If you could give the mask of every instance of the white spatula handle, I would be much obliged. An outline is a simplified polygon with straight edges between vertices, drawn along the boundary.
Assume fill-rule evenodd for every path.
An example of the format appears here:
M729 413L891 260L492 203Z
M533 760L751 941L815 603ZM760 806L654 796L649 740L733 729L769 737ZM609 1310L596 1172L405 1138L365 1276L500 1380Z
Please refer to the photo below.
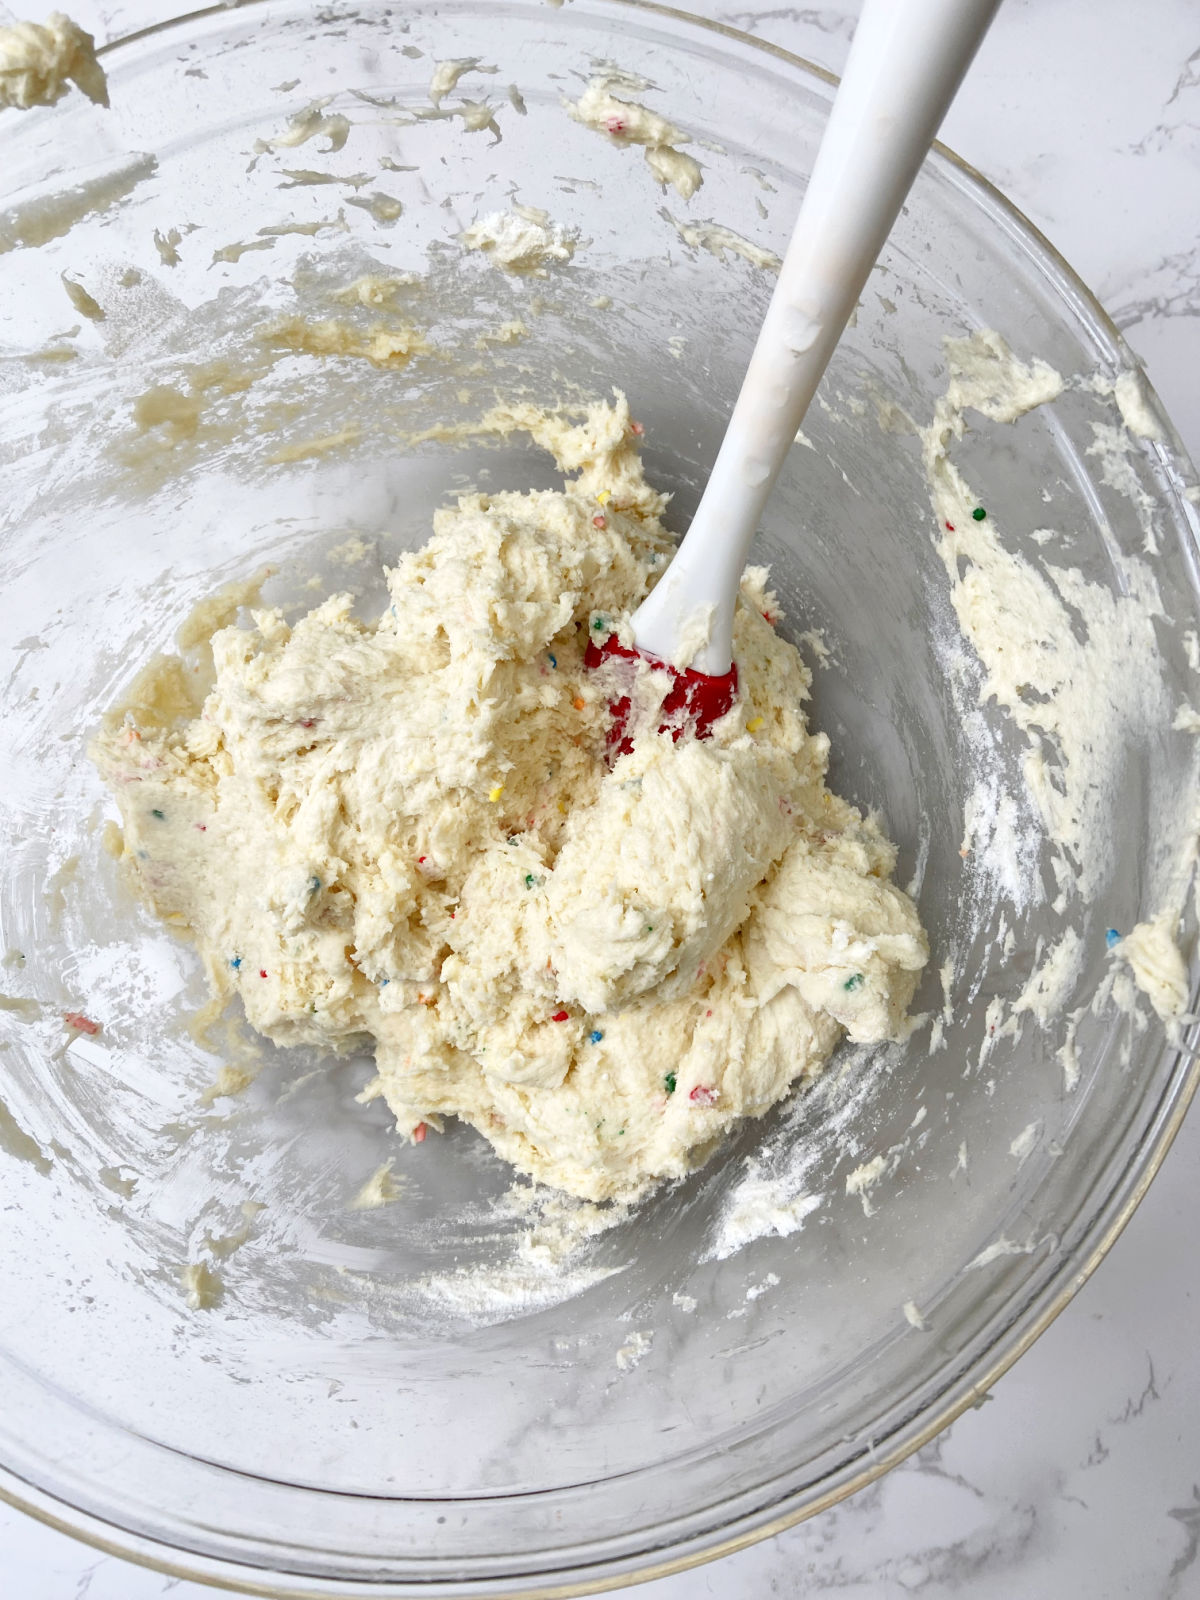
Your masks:
M632 619L638 648L668 660L677 654L683 632L701 608L716 607L707 645L691 661L696 670L716 675L729 671L738 582L762 511L816 388L934 136L997 8L1000 0L865 0L845 72L775 289L720 451L692 525L665 575Z

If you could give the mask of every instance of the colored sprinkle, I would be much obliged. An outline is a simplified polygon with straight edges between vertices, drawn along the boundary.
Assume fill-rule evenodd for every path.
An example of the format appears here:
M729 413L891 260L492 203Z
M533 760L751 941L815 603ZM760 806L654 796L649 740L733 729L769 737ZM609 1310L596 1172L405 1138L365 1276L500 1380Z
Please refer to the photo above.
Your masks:
M607 528L607 518L602 514L596 514L592 519L593 526L601 530Z
M623 132L625 128L625 123L620 117L612 116L606 119L605 126L610 135L616 136Z
M427 1125L422 1121L415 1126L412 1133L414 1143L424 1142L427 1134Z
M689 1097L691 1102L701 1105L709 1106L714 1105L719 1097L719 1090L703 1085L696 1085L691 1091Z
M535 875L531 873L526 873L524 880L526 888L532 888L537 881Z
M101 1026L81 1013L75 1012L65 1013L64 1019L71 1028L91 1036L98 1034Z
M318 876L313 876L309 881L310 893L316 894L321 888L321 881Z
M207 831L206 829L206 825L198 823L194 825L197 830L203 832Z
M863 984L864 978L861 973L854 973L842 985L843 989L848 992L852 992L860 988Z
M552 653L548 655L549 662L552 669L557 669L557 659Z
M981 507L976 507L971 514L973 519L978 522L985 520L987 514L985 509Z
M310 729L315 726L316 719L302 719L300 724L303 728Z
M229 964L232 969L236 971L241 967L243 958L236 956L230 959Z
M165 820L165 815L164 811L158 808L153 808L151 814L156 818L160 820Z
M946 521L944 525L946 530L949 531L954 532L955 528L953 524L948 521Z
M589 1034L589 1039L593 1044L601 1042L604 1036L602 1031L598 1029L593 1029Z
M266 969L259 969L259 975L260 979L266 979L268 975Z
M379 987L387 986L390 982L389 978L385 976L379 980Z
M586 701L580 696L575 696L572 702L573 706L576 711L581 711L585 709Z
M664 1082L668 1094L673 1094L677 1086L677 1077L674 1072L670 1072L665 1075Z
M502 783L494 786L489 792L488 800L492 803L498 802L503 792L504 784Z
M591 626L594 631L606 631L607 625L603 617L598 616L592 622Z
M644 427L640 422L631 420L629 426L631 431L634 435L639 437L643 436L645 431Z
M765 719L760 715L749 720L747 724L747 731L754 733L763 726Z
M550 1020L557 1023L566 1022L569 1018L569 1012L565 1009L561 1009L553 1014Z
M1121 936L1118 930L1114 928L1109 928L1106 932L1105 936L1106 948L1111 949L1120 941Z
M596 496L596 500L601 506L605 506L611 499L611 492L606 489L599 492Z

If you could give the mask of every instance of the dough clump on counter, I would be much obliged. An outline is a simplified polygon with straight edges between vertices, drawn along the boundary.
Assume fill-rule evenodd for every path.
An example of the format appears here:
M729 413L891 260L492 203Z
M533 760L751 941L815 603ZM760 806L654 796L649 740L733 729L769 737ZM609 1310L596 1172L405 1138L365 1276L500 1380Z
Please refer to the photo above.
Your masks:
M23 21L0 29L0 107L25 108L53 105L67 93L71 81L92 101L106 107L109 103L106 77L94 54L94 39L66 15L54 11L44 24Z
M391 603L375 623L355 619L349 595L334 595L291 626L277 609L252 609L252 627L230 626L253 585L225 591L180 633L181 654L150 663L95 739L92 755L118 798L126 854L153 909L193 933L215 995L240 998L251 1025L276 1042L339 1051L374 1043L378 1075L369 1092L384 1095L402 1131L419 1139L447 1113L467 1119L521 1172L589 1200L630 1199L702 1162L738 1118L761 1115L795 1083L817 1074L843 1035L869 1043L899 1036L928 948L912 902L890 880L896 853L877 825L824 787L829 741L804 722L810 676L795 648L779 636L765 569L747 570L734 632L740 695L706 740L660 732L667 672L637 664L630 752L606 764L610 668L584 669L586 643L620 631L672 553L660 516L666 499L646 483L623 396L575 422L528 407L497 408L490 426L528 431L571 474L562 491L468 495L436 514L432 539L389 571Z

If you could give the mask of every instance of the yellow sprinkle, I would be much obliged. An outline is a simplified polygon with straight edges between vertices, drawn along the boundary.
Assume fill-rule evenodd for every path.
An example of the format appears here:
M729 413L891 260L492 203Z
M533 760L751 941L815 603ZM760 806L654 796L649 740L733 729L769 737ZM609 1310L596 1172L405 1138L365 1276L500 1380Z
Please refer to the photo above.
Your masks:
M607 505L611 498L611 492L606 489L596 495L597 502L602 506Z
M504 783L495 785L490 791L488 797L490 802L494 803L499 801L503 792Z
M561 800L556 801L556 806L559 813L564 814L566 813L566 808L564 802Z
M756 716L747 722L747 731L753 733L763 726L765 719L761 716Z

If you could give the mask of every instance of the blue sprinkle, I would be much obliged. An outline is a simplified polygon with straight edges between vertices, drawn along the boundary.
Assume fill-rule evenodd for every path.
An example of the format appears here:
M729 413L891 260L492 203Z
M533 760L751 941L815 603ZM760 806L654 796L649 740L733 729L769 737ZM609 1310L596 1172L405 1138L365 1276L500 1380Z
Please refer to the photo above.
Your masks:
M598 1043L602 1040L604 1036L601 1030L597 1029L593 1029L589 1034L589 1039L593 1044Z
M232 969L238 970L242 964L242 959L239 955L230 960L229 964Z
M1121 936L1118 930L1114 928L1110 928L1106 931L1105 938L1106 945L1108 949L1112 949L1120 940Z
M321 889L321 881L318 876L313 876L309 881L310 893L316 894Z
M557 665L556 657L551 652L548 657L551 668L556 669Z
M379 980L379 984L381 987L389 985L390 980L388 977L384 977Z

